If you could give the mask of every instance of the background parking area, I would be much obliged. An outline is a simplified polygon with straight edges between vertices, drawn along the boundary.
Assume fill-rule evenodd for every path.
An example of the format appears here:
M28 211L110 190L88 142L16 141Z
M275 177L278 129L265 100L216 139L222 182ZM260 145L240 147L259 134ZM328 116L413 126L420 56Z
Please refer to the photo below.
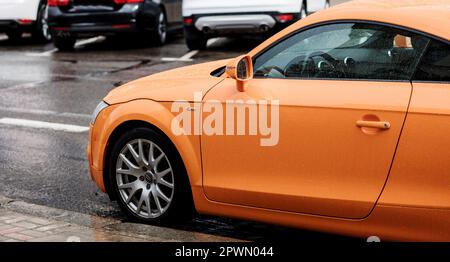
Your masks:
M199 52L188 50L181 35L173 36L166 46L152 48L136 40L98 37L78 41L74 52L65 53L56 51L52 44L42 45L33 44L30 38L24 38L21 43L11 44L5 36L0 34L0 182L0 195L36 204L121 220L126 220L115 203L111 203L106 195L100 192L90 179L88 171L87 149L88 137L87 129L92 111L101 99L113 88L122 83L168 69L214 60L234 57L248 51L260 43L262 39L255 38L243 39L210 39L208 50ZM182 229L210 233L248 240L274 240L279 238L297 240L326 239L338 239L339 237L283 228L269 225L218 218L200 217Z

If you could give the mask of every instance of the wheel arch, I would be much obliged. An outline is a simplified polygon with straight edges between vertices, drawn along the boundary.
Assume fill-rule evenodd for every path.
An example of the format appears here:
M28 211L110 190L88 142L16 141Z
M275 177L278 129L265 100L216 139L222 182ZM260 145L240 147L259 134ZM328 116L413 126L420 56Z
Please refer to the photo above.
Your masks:
M114 194L111 194L111 187L107 165L114 143L126 132L134 128L142 127L152 129L166 139L175 151L184 169L191 188L195 186L202 186L202 176L200 150L200 139L198 138L181 135L182 136L176 136L170 133L170 125L174 116L167 108L156 102L149 100L138 100L123 104L115 109L113 113L115 119L110 119L111 131L105 131L103 141L104 139L103 158L98 160L101 161L102 174L102 178L105 190L112 199L114 199ZM150 106L155 110L149 110L145 113L134 115L131 119L126 115L122 115L129 111L129 107L136 108L147 108Z
M173 142L163 131L153 124L146 121L140 120L130 120L122 123L114 129L113 133L110 135L105 151L103 165L103 179L106 192L111 199L115 201L115 197L111 189L112 185L111 184L107 166L108 164L108 160L111 156L112 150L115 144L120 138L124 134L130 130L137 128L147 128L152 130L156 132L160 135L165 138L177 156L187 177L189 182L189 175L186 166L185 162L179 151L176 146ZM191 196L192 198L192 191Z

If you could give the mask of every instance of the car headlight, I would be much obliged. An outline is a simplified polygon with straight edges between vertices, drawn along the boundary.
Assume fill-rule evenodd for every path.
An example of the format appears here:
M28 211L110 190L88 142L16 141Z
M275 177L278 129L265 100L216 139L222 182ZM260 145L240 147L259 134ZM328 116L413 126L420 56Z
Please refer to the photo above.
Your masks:
M91 117L91 124L94 124L97 118L101 111L102 111L109 106L106 102L102 101L97 105L97 106L94 111Z

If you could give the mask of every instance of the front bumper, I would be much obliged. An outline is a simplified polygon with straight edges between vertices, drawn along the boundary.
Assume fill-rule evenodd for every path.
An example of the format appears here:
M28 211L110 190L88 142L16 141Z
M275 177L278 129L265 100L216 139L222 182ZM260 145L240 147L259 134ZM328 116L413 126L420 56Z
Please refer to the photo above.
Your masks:
M98 187L102 192L106 192L106 190L103 177L103 172L102 168L99 168L94 165L93 157L93 146L94 148L99 146L97 140L94 136L94 127L91 123L89 133L88 155L89 167L90 175L91 179L95 182Z

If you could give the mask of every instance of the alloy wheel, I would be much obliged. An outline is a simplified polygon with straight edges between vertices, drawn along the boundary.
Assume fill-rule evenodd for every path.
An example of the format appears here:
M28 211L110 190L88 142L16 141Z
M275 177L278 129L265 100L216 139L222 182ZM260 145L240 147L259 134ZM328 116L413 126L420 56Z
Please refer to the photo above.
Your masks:
M160 40L161 43L165 43L167 36L167 30L166 19L164 13L165 12L161 12L160 17L159 15L158 28L158 33Z
M51 40L51 35L49 30L48 19L48 6L45 6L43 12L43 13L41 17L41 30L43 38L47 40Z
M117 160L116 167L116 177L117 185L120 196L130 211L143 218L157 218L164 214L170 206L173 199L175 186L174 173L170 162L165 152L157 145L153 142L145 139L136 139L126 144L121 151Z

